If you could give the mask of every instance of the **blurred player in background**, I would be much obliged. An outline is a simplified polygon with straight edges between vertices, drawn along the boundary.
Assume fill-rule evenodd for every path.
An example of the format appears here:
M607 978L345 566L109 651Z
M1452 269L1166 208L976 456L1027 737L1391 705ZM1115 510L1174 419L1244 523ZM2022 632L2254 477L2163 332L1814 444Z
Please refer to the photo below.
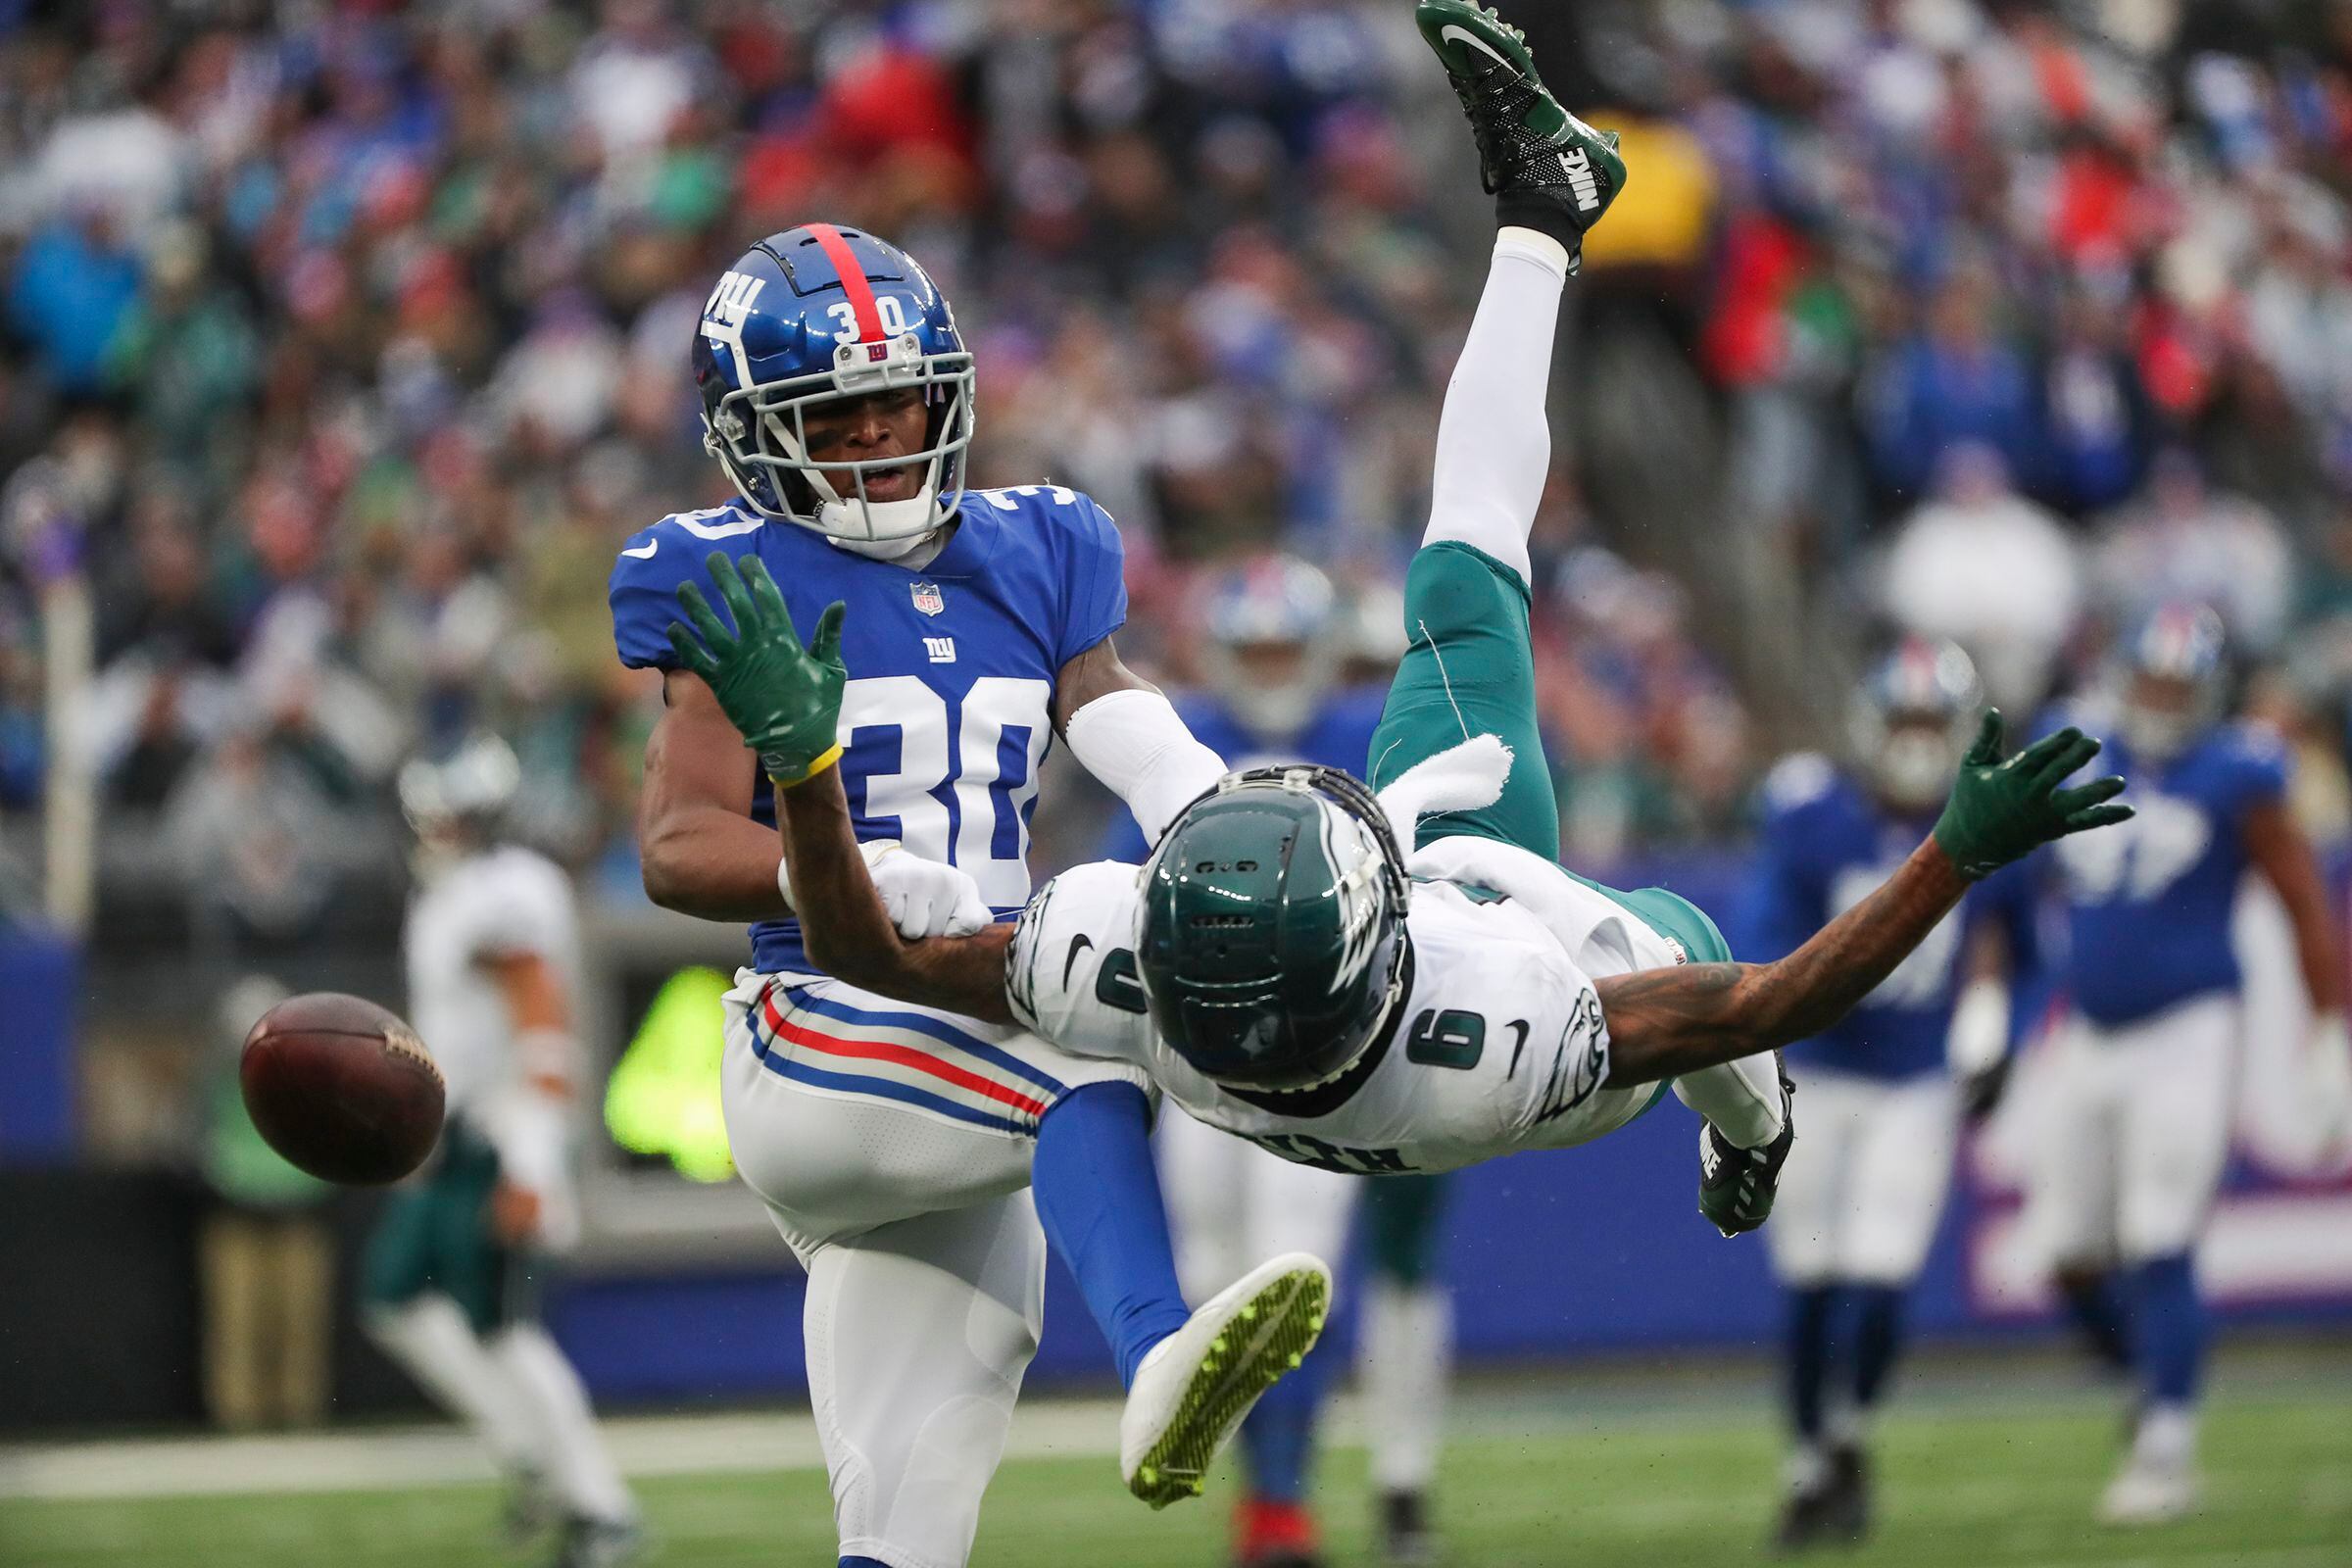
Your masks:
M1786 1548L1863 1536L1870 1520L1868 1425L1901 1351L1905 1298L1923 1264L1946 1197L1961 1107L1980 1113L1997 1093L2005 1061L2010 1008L2006 977L2031 935L2030 882L2015 866L1975 885L1965 902L1839 1025L1785 1054L1806 1114L1805 1134L1790 1151L1767 1241L1787 1298L1786 1391L1794 1445L1778 1543ZM1760 958L1788 953L1882 883L1935 817L1984 700L1973 664L1955 644L1912 638L1899 645L1870 673L1855 704L1850 770L1815 753L1786 758L1767 779L1760 848L1747 892L1745 929ZM1851 1362L1834 1366L1840 1346Z
M1439 1268L1444 1236L1440 1227L1450 1179L1443 1174L1385 1177L1365 1184L1362 1205L1367 1268L1358 1320L1357 1360L1375 1508L1376 1544L1384 1560L1400 1566L1435 1562L1441 1556L1429 1503L1446 1425L1453 1348L1451 1301ZM1402 589L1384 578L1360 584L1349 600L1344 680L1387 689L1408 649Z
M561 869L539 854L501 840L500 827L520 783L515 756L496 737L474 736L440 760L413 760L399 775L401 805L417 837L416 892L404 928L411 1017L446 1076L448 1118L441 1145L425 1172L394 1192L368 1245L364 1281L367 1328L376 1344L444 1407L475 1428L510 1481L509 1531L524 1540L549 1522L561 1525L558 1568L607 1568L635 1558L642 1546L637 1505L605 1447L579 1377L537 1321L539 1262L576 1243L582 1222L569 1161L569 1128L580 1067L573 1010L582 971L571 886Z
M1392 1278L1424 1275L1416 1242L1432 1228L1415 1221L1433 1211L1437 1178L1366 1180L1297 1163L1181 1114L1163 1115L1156 1138L1181 1282L1190 1299L1206 1300L1265 1257L1296 1250L1333 1259L1342 1253L1359 1194L1371 1204L1375 1277L1362 1323L1368 1428L1377 1479L1398 1472L1410 1479L1412 1534L1421 1534L1418 1494L1434 1457L1447 1348L1441 1296L1434 1314ZM1348 662L1375 662L1396 635L1365 649L1352 611L1321 570L1295 556L1267 555L1227 567L1205 585L1201 689L1177 698L1178 709L1195 735L1237 767L1301 762L1361 770L1384 705L1393 656L1371 685L1346 682ZM1328 1380L1328 1352L1319 1352L1263 1396L1240 1431L1250 1491L1235 1510L1235 1558L1242 1568L1305 1568L1319 1560L1316 1529L1304 1496L1313 1462L1313 1425ZM1152 849L1130 819L1120 818L1102 848L1102 858L1141 862ZM1398 630L1402 614L1392 596L1378 596Z
M2119 831L2067 841L2059 850L2070 941L2062 978L2073 1008L2053 1042L2036 1120L2028 1221L2076 1316L2129 1358L2139 1400L2132 1450L2101 1499L2100 1517L2117 1524L2154 1523L2188 1513L2197 1497L2195 1412L2209 1335L2192 1257L2223 1170L2232 1118L2240 972L2231 942L2231 910L2249 867L2270 881L2288 914L2315 1018L2307 1048L2312 1059L2347 1052L2342 945L2311 850L2286 806L2290 757L2273 731L2224 719L2227 675L2222 622L2209 608L2177 604L2157 611L2127 645L2108 689L2062 717L2107 739L2115 769L2128 778L2139 814Z

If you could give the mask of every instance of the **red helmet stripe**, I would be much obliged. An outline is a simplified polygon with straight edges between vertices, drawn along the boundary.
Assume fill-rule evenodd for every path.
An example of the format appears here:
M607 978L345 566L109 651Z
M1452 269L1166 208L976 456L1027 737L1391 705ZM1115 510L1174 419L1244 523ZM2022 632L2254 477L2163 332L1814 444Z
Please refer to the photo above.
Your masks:
M880 341L886 336L871 286L852 249L835 226L824 223L812 223L808 226L828 259L835 267L855 315L860 342Z

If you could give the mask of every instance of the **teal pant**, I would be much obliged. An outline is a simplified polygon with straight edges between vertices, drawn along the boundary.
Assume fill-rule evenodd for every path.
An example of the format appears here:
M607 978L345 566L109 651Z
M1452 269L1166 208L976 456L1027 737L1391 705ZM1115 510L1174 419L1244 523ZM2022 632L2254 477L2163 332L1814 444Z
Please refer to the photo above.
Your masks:
M1527 586L1515 570L1466 543L1446 541L1421 547L1406 577L1404 618L1409 643L1371 744L1367 777L1378 790L1420 761L1483 732L1497 735L1514 752L1514 766L1498 800L1482 809L1431 815L1420 824L1415 847L1446 836L1476 835L1512 845L1555 862L1559 859L1558 804L1540 732ZM1693 962L1729 959L1729 948L1712 920L1689 901L1663 888L1622 891L1577 877L1683 946Z
M1559 861L1559 808L1539 726L1528 586L1515 570L1466 543L1446 540L1419 549L1406 578L1404 619L1408 644L1370 748L1366 777L1379 790L1420 761L1483 733L1497 735L1514 752L1514 765L1498 800L1481 809L1433 815L1420 822L1415 846L1457 834L1490 838ZM1444 1176L1374 1178L1366 1196L1367 1231L1376 1271L1400 1283L1417 1284L1434 1266ZM1728 961L1731 951L1712 919L1688 900L1660 887L1624 891L1577 877L1682 946L1692 962Z
M501 1245L490 1228L489 1203L500 1174L496 1151L464 1121L451 1121L436 1162L419 1180L393 1190L369 1237L362 1263L362 1298L370 1306L398 1306L435 1289L455 1300L478 1334L536 1317L537 1292L526 1255Z

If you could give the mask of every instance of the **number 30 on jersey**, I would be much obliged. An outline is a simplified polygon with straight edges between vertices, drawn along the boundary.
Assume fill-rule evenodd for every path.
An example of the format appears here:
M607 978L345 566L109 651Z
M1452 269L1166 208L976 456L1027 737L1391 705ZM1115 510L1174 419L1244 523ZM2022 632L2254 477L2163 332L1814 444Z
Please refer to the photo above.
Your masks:
M956 700L913 675L850 679L844 691L841 734L850 751L842 765L855 808L861 786L863 817L898 821L895 836L914 855L959 866L974 877L986 902L999 908L1020 905L1027 896L1028 814L1038 793L1037 768L1051 732L1047 707L1052 686L1041 678L981 676Z

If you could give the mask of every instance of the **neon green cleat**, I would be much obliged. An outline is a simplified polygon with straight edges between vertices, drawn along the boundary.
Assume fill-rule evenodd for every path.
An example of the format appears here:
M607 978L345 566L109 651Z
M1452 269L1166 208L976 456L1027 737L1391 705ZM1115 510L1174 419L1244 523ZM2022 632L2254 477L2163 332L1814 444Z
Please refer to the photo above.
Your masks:
M1265 1262L1193 1312L1185 1324L1146 1355L1129 1392L1121 1422L1121 1468L1128 1490L1156 1509L1201 1493L1207 1468L1262 1394L1302 1360L1325 1326L1333 1281L1327 1265L1306 1253L1291 1253Z

